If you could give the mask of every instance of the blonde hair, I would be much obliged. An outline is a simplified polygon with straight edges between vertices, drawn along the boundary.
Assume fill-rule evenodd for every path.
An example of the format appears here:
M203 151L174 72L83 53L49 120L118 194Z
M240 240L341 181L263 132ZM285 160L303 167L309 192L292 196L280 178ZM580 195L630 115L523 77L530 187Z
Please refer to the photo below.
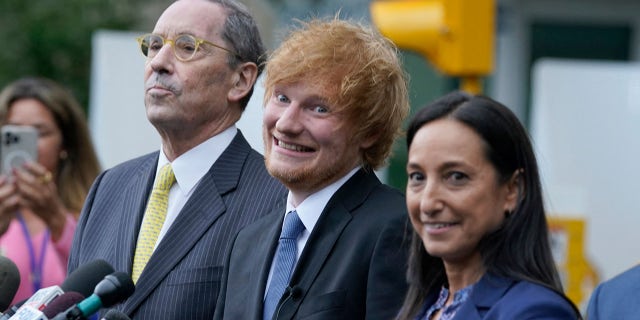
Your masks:
M66 157L60 159L57 174L57 190L63 204L77 216L80 212L87 194L94 180L101 170L92 144L83 112L73 95L60 85L51 80L42 78L23 78L9 84L0 94L0 123L4 124L10 107L15 102L22 99L35 99L42 103L52 114L58 127L62 134L63 142L63 148L66 152Z
M329 102L347 119L346 123L355 128L354 141L360 142L373 137L376 141L369 147L361 150L361 161L366 168L376 169L384 164L386 158L390 155L393 143L401 133L402 122L409 113L407 77L402 68L397 49L394 44L370 27L357 23L341 20L336 17L331 20L314 19L307 22L300 22L300 28L292 31L270 57L266 65L265 92L265 101L270 97L276 84L292 84L301 80L322 84L326 86L336 85L338 94Z

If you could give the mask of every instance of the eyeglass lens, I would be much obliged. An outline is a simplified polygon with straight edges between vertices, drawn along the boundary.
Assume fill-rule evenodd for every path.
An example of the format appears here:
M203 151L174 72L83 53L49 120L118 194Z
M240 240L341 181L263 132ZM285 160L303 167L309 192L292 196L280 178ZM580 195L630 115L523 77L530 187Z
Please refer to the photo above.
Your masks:
M157 35L145 35L140 42L140 45L142 53L149 58L153 58L161 49L166 42L170 42L173 46L174 54L181 60L190 60L195 54L199 45L195 38L189 35L182 35L173 40L163 38Z

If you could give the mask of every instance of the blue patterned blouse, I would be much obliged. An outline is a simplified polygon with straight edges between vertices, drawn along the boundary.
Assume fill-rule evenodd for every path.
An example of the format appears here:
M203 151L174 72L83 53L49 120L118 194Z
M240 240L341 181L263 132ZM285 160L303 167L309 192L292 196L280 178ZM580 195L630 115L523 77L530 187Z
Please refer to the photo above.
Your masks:
M453 302L448 306L444 306L449 296L449 290L443 286L440 291L439 296L436 302L428 308L426 312L416 318L416 320L430 320L435 313L439 310L443 310L440 316L439 320L449 320L453 319L456 313L459 308L469 297L474 285L472 284L460 290L454 294Z

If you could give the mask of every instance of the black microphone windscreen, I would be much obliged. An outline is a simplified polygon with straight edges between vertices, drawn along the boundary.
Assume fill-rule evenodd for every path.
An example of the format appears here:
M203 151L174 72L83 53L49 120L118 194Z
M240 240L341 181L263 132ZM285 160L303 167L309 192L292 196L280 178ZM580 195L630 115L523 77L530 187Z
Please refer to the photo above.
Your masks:
M6 310L10 305L18 289L20 282L20 274L18 269L14 262L8 258L0 255L0 311Z
M120 311L115 309L111 309L100 319L103 320L132 320L127 315Z
M85 298L83 295L77 292L69 291L59 296L49 303L42 311L46 317L46 318L50 319L56 316L56 315L65 311L69 308L81 301Z
M79 267L70 274L61 285L61 287L64 292L71 291L77 292L86 297L90 296L92 294L95 287L105 276L114 272L113 268L110 264L103 260L95 260Z
M103 279L95 288L94 293L101 298L103 308L104 307L110 307L126 299L134 293L135 286L129 274L122 272L114 272Z

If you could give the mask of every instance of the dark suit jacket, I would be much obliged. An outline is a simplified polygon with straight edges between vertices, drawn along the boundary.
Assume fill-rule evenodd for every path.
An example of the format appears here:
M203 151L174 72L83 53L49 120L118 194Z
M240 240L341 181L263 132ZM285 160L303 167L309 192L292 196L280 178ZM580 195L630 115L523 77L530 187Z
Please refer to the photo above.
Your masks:
M587 311L587 320L606 320L613 319L617 320L636 319L640 319L640 264L597 286L591 296Z
M495 320L520 320L533 319L574 320L579 318L577 312L572 306L569 301L559 294L548 288L528 281L516 281L501 277L485 274L474 287L469 298L460 307L453 319L470 320L488 319ZM438 292L434 292L425 303L425 311L437 300Z
M328 202L310 236L292 275L288 292L283 295L273 319L390 319L395 316L403 300L406 288L405 275L409 237L405 235L409 227L404 195L398 191L382 184L374 174L360 170L339 189ZM215 319L262 319L263 302L268 275L281 229L285 207L284 201L274 212L241 230L235 241L227 264Z
M136 319L204 319L213 317L223 267L231 242L240 228L271 211L275 204L286 198L286 189L267 173L262 156L251 148L239 131L232 142L201 180L169 230L158 246L140 277L133 295L116 307ZM76 232L69 262L69 273L82 264L98 259L103 259L112 264L115 270L131 273L133 257L139 229L153 182L157 165L158 151L151 154L126 162L106 171L97 178L86 200Z

